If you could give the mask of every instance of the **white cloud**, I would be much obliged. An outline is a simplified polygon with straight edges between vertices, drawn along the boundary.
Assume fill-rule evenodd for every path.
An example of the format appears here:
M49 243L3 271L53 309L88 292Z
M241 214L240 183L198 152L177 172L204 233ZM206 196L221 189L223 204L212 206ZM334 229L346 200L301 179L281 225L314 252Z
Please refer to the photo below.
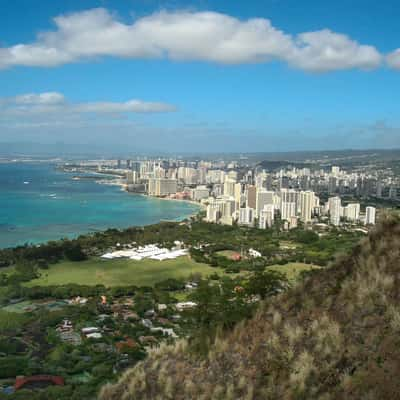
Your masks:
M56 92L46 92L38 94L32 93L20 95L16 96L14 100L16 104L44 105L49 105L62 104L65 100L64 95Z
M386 59L388 65L392 68L396 69L400 69L400 49L396 49L396 50L389 54Z
M320 31L303 33L298 36L296 42L297 46L294 51L292 56L289 56L289 63L306 70L321 72L332 70L336 70L356 68L367 69L373 69L379 66L382 61L382 57L378 51L372 46L360 45L355 41L345 35L336 33L326 29Z
M172 105L164 103L152 102L146 102L138 100L132 100L122 103L104 102L80 103L72 108L77 112L84 112L107 113L121 113L126 112L141 113L145 113L168 112L176 111L176 107Z
M107 56L130 58L165 58L177 60L195 60L229 64L263 62L274 60L284 61L295 67L311 71L327 71L354 68L369 69L379 67L382 58L378 51L372 46L361 45L347 36L326 30L302 33L294 37L274 27L268 19L254 18L243 21L224 14L213 12L159 12L138 19L130 23L124 23L105 9L99 8L67 15L62 15L54 18L56 29L52 31L39 33L35 42L28 44L20 44L0 49L0 69L17 65L50 67L93 58Z
M68 103L63 94L56 92L46 92L37 94L35 93L24 94L9 98L4 98L0 99L0 116L20 115L49 114L61 113L66 114L93 113L107 114L110 113L153 113L172 112L178 110L175 106L167 103L155 102L148 102L134 99L126 102L97 102L75 103Z

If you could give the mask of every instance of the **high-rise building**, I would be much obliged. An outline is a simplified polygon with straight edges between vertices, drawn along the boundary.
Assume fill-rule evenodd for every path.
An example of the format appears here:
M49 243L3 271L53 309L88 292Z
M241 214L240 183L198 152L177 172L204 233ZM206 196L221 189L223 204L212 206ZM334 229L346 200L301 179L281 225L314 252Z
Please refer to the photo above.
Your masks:
M203 167L200 167L198 171L199 183L202 184L202 185L206 183L207 169Z
M153 178L165 178L165 170L160 166L155 166L153 172Z
M197 169L189 167L179 167L178 170L178 178L186 184L197 184L199 179L199 174Z
M337 197L333 197L329 198L328 203L329 207L330 221L332 225L338 226L340 225L341 207L341 201L340 197L336 196Z
M136 171L129 171L127 172L126 181L128 185L131 185L136 184L138 179L137 175L138 175Z
M294 202L281 202L281 219L284 220L288 220L292 217L295 217L296 215L296 203Z
M297 204L299 192L293 189L290 189L284 188L280 190L280 194L281 202L292 202Z
M299 197L299 210L300 218L303 223L308 223L311 221L312 213L314 208L315 200L315 196L314 192L310 191L301 191Z
M148 194L154 196L165 196L171 194L173 194L177 192L177 182L175 179L157 178L150 178L148 182Z
M207 207L206 216L206 220L209 222L220 223L224 224L231 225L233 221L233 215L235 211L235 202L233 198L228 199L224 198L211 198Z
M140 177L144 179L153 178L153 172L155 167L153 162L149 161L145 161L140 163Z
M139 174L140 172L140 166L142 164L138 161L132 161L131 164L131 169Z
M249 207L244 207L246 208L240 208L239 211L239 215L238 224L241 225L249 226L253 226L254 222L255 215L254 214L254 209Z
M274 192L265 190L266 189L257 189L256 200L256 212L257 216L259 216L265 205L273 205L274 203Z
M259 215L259 228L261 229L265 229L272 226L274 221L274 208L273 204L266 204L261 211Z
M344 216L347 220L351 221L355 221L359 220L360 210L360 204L358 203L350 203L345 207L344 208Z
M250 185L247 189L247 207L249 208L256 209L257 205L256 204L257 190L256 186Z
M191 190L191 196L192 200L197 201L208 198L210 194L210 192L207 186L197 186L197 187Z
M376 215L376 209L375 207L367 206L366 209L365 224L368 225L375 225Z
M234 170L232 170L228 172L226 176L226 179L228 179L232 181L237 182L238 178L238 172Z
M245 202L244 185L241 183L236 183L234 189L234 196L236 205L236 209L238 209L242 207L242 206Z
M235 202L234 198L230 198L228 199L223 199L221 207L221 223L232 225L232 217L235 212Z
M376 186L376 195L378 198L382 198L383 189L383 185L381 181L377 181Z
M207 205L206 215L206 219L208 222L212 222L217 223L219 220L221 216L221 204L213 200Z
M234 197L235 195L235 186L236 182L230 179L226 179L223 185L223 192L224 196Z
M207 172L206 179L206 183L209 184L214 184L223 183L224 181L225 176L225 172L221 170L208 170Z
M330 176L328 182L328 191L330 194L334 194L336 192L337 184L337 178L333 176Z
M255 176L255 185L256 187L261 189L264 188L265 190L266 186L267 174L265 171L263 171L259 173Z

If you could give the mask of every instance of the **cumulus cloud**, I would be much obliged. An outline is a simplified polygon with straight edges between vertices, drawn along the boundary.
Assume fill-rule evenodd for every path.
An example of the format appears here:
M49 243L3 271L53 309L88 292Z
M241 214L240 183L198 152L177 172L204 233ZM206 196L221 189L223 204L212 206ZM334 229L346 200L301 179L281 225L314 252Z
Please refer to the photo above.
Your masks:
M78 113L99 113L103 114L114 113L153 113L172 112L178 110L175 106L171 104L159 102L148 102L140 100L130 100L126 102L99 102L71 103L67 102L63 94L56 92L45 92L43 93L34 93L24 94L13 97L0 99L0 115L21 115L38 114L67 113L71 114Z
M364 45L360 45L355 41L343 34L339 34L326 29L324 30L299 34L296 40L297 45L292 55L288 57L290 63L305 70L318 71L322 72L332 70L359 68L368 70L378 67L382 61L382 57L378 51L372 46Z
M322 72L351 68L370 69L378 67L382 61L382 56L373 46L363 45L345 35L326 30L302 33L296 36L290 35L274 27L268 19L254 18L243 21L225 14L214 12L192 12L178 11L172 12L162 11L135 20L130 23L124 23L106 9L100 8L54 17L55 30L40 33L34 43L18 44L0 49L0 69L18 65L29 66L48 67L100 57L109 56L127 58L148 58L203 61L228 64L264 62L279 60L304 70Z
M388 65L392 68L396 69L400 69L400 49L396 49L396 50L389 54L386 59Z

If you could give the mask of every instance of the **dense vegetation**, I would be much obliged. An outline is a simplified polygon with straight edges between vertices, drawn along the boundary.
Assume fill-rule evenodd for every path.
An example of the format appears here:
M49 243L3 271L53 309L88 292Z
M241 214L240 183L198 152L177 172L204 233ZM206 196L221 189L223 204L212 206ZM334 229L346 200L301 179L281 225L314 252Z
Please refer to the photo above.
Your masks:
M144 227L135 227L124 230L110 229L104 232L97 232L93 234L83 235L73 240L66 239L58 241L52 241L39 246L27 245L14 248L0 250L0 266L4 267L23 263L32 263L42 268L62 260L68 260L77 262L115 247L118 244L126 244L134 242L138 245L142 245L156 242L171 249L176 240L184 242L187 246L199 248L205 245L210 246L209 253L213 250L224 249L235 249L243 252L251 248L255 248L273 264L277 260L307 262L321 265L325 265L333 259L333 255L339 250L347 251L360 235L354 232L338 231L332 230L320 238L316 233L299 228L291 231L284 231L278 226L266 230L254 229L242 227L211 224L200 221L193 221L186 223L180 223L166 222ZM300 245L290 251L280 249L280 243L284 240L294 241Z
M330 400L337 399L394 399L399 397L400 388L397 374L400 367L400 294L399 290L400 240L400 218L386 215L378 227L346 256L338 257L331 267L313 272L295 287L263 302L254 316L249 321L238 323L231 333L222 332L204 355L190 351L190 342L182 340L171 346L165 345L151 353L148 358L126 373L117 384L105 386L101 395L101 400L156 399L312 399Z
M124 370L131 367L155 350L149 348L173 342L172 338L159 331L153 331L152 327L173 329L178 336L187 338L188 354L201 360L220 343L220 337L229 334L236 325L254 317L260 302L286 290L302 270L311 270L315 265L326 266L338 251L348 252L360 238L360 233L345 230L317 232L298 229L283 232L278 225L268 230L216 225L195 220L184 223L162 223L148 227L114 230L82 236L74 240L60 240L37 246L26 245L13 249L0 250L0 321L0 387L12 384L16 375L57 374L66 379L66 386L34 391L21 390L11 395L0 394L0 398L41 400L46 399L93 399L106 381L116 381ZM101 261L98 256L105 252L133 244L140 245L155 243L168 247L174 246L177 240L189 248L191 259L183 258L176 260L177 273L164 272L149 278L149 271L156 275L162 266L169 267L169 261L156 264L150 260L137 261L134 279L136 286L127 279L120 278L118 282L105 279L105 275L97 274L97 269L106 272L106 266L125 276L119 267L126 264L125 260ZM81 342L73 344L61 340L56 328L66 319L71 321ZM104 336L98 340L85 338L80 329L88 326L98 326ZM177 301L192 301L198 306L181 311L176 308ZM87 298L87 303L78 305L66 304L65 300L71 300L76 296ZM120 349L121 343L128 340L135 345L131 348ZM261 253L260 257L251 256L249 249L255 249ZM296 272L287 280L285 275L288 270ZM107 296L107 305L101 304L101 296ZM71 283L70 273L80 277ZM185 289L188 282L196 289ZM158 305L165 306L160 312Z

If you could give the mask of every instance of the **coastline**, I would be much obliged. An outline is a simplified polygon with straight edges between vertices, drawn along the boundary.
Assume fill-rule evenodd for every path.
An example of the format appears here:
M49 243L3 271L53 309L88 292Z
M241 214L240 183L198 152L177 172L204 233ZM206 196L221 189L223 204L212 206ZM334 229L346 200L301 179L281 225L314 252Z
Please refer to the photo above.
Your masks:
M173 222L180 222L187 218L196 217L200 211L204 211L207 207L205 205L193 200L183 199L176 199L172 198L164 197L151 196L145 193L141 193L131 192L128 191L128 185L121 181L121 176L116 177L116 175L108 174L104 174L100 172L95 172L95 174L102 175L106 175L115 178L108 180L95 180L95 183L102 185L115 186L120 187L121 191L138 196L142 196L155 199L180 202L184 202L188 204L194 205L199 208L197 211L191 214L186 217L179 217ZM137 225L140 226L147 226L145 225Z
M84 194L81 198L79 186L69 192L69 181L73 182L73 174L60 171L54 171L54 163L35 164L34 170L25 164L6 163L2 165L4 177L13 176L12 185L5 186L0 201L3 206L2 223L0 227L0 248L13 248L28 243L34 245L46 243L52 240L59 240L63 238L74 239L81 235L90 234L112 228L119 229L126 229L130 227L142 227L152 225L164 221L180 222L197 215L201 209L201 204L188 200L166 199L160 200L168 200L183 201L184 203L168 206L156 202L151 204L152 200L161 199L145 194L128 192L124 183L121 179L88 181L82 180L82 188L88 185L105 186L105 199L102 195L103 189L85 192L83 188ZM13 209L11 214L6 206L10 202L13 198ZM134 194L137 199L129 198L126 194ZM149 199L140 200L138 195L144 196ZM40 187L34 185L38 182L43 182ZM23 183L30 180L30 186ZM29 201L29 212L26 206ZM148 204L143 200L149 200ZM136 200L138 204L136 209Z
M94 180L97 184L113 186L120 186L121 190L131 194L143 196L160 200L174 201L179 202L183 202L194 205L199 208L196 212L188 216L191 217L197 216L200 211L204 211L207 207L205 205L193 200L183 199L176 199L167 197L163 197L151 196L145 193L141 193L129 192L127 189L128 185L121 181L122 176L114 175L96 171L94 174L101 176L101 175L115 178L114 179L104 180ZM91 170L87 172L93 173ZM68 172L67 170L63 172ZM180 219L183 220L184 218Z
M206 208L206 206L205 205L200 203L193 200L183 199L177 199L165 197L161 197L151 196L146 194L142 194L145 196L151 198L168 201L182 202L197 206L198 208L197 212L193 214L190 215L190 217L195 216L197 216L200 211L204 211Z
M194 205L198 208L197 212L193 213L188 216L189 217L197 216L200 211L204 211L207 207L205 205L195 201L186 199L177 199L165 197L161 197L151 196L147 194L143 193L136 193L127 191L125 187L123 190L130 194L142 196L148 198L159 200L167 201L180 202L189 204ZM127 185L122 185L125 186Z
M196 212L188 216L191 217L197 216L200 211L204 211L207 207L205 205L193 200L184 199L180 199L165 197L161 197L153 196L143 193L129 192L127 189L128 185L125 183L119 181L119 179L112 179L109 181L94 181L97 183L102 185L117 186L121 187L121 191L125 191L129 194L137 195L159 200L182 202L189 204L194 205L199 208ZM180 219L182 220L186 218Z

